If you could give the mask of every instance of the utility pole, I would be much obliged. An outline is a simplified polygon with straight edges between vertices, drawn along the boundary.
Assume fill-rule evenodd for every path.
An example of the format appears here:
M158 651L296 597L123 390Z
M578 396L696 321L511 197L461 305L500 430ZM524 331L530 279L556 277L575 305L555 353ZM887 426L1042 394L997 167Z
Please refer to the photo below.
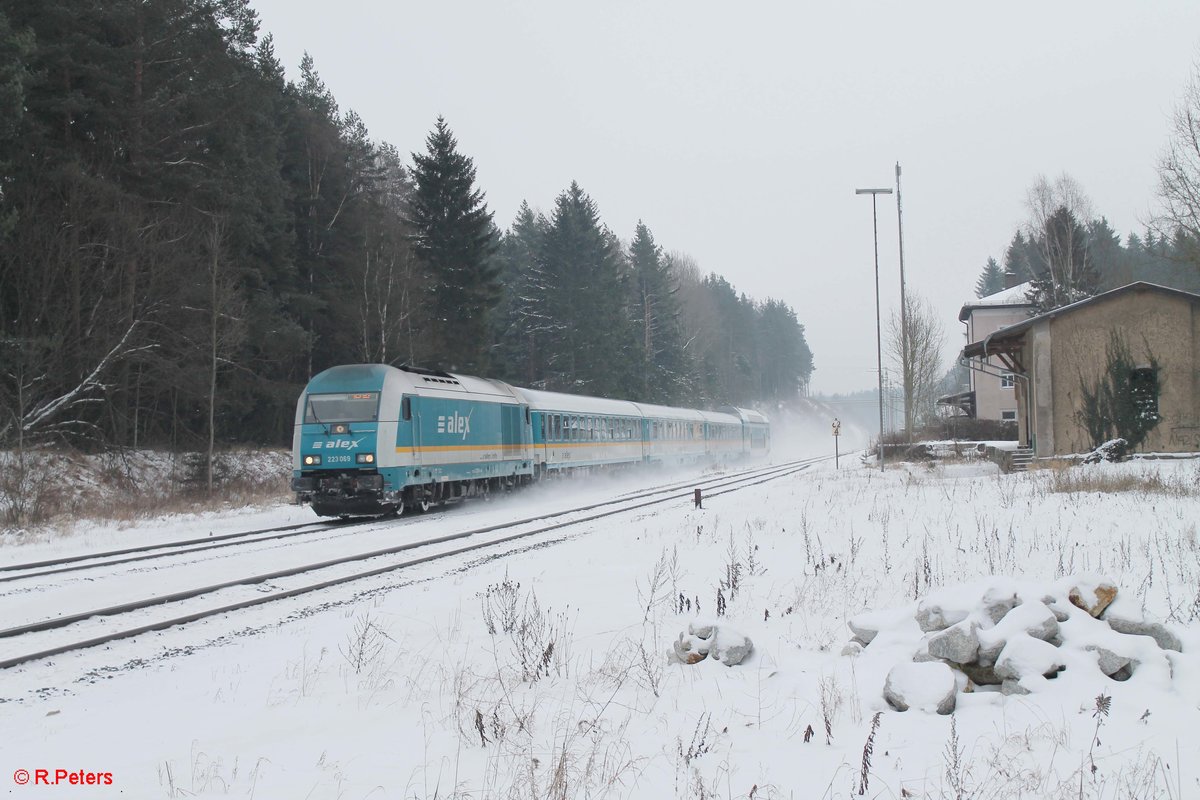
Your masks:
M899 242L900 288L901 302L901 348L902 358L905 432L909 443L913 441L913 426L915 415L913 405L913 384L907 312L904 265L901 190L901 168L898 161L895 168L896 174L896 190Z

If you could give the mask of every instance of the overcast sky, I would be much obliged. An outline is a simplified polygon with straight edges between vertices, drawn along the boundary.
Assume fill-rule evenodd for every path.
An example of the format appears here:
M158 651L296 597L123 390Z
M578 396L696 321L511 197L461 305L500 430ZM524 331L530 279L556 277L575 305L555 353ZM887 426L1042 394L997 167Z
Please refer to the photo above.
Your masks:
M293 80L305 49L342 108L360 113L373 136L409 153L420 150L438 115L445 115L463 152L475 159L478 181L501 229L509 227L522 200L549 214L556 196L575 179L597 202L603 220L625 241L643 219L664 249L686 253L754 298L776 297L794 306L815 355L814 391L841 392L875 385L875 311L870 197L855 196L856 187L895 187L894 164L901 162L906 279L910 289L934 302L945 325L947 368L963 341L957 316L988 256L999 259L1025 214L1025 191L1039 175L1071 174L1122 236L1141 229L1154 207L1155 162L1168 136L1168 120L1200 55L1200 1L967 3L939 2L714 3L710 2L516 2L251 0ZM900 305L895 198L880 197L879 228L884 317Z

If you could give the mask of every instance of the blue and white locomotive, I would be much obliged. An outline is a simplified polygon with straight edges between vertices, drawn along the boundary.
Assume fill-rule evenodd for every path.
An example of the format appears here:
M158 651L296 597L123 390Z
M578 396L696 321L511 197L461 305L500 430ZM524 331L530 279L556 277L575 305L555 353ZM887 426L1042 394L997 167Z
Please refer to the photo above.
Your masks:
M583 468L646 463L674 464L726 459L769 452L770 424L759 412L733 408L710 412L517 388L500 381L407 367L367 364L332 367L314 377L298 400L293 441L293 491L319 515L339 516L399 513L527 483L545 475Z

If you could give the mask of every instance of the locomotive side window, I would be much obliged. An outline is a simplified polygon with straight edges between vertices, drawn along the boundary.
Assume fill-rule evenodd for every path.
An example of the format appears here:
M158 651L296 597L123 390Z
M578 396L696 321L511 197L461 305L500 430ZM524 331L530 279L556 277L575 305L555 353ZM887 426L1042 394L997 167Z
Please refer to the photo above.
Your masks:
M317 394L309 395L305 413L305 423L373 422L377 420L379 397L379 392Z
M406 421L411 420L411 397L405 395L402 399L402 404L401 408L402 412L402 419Z

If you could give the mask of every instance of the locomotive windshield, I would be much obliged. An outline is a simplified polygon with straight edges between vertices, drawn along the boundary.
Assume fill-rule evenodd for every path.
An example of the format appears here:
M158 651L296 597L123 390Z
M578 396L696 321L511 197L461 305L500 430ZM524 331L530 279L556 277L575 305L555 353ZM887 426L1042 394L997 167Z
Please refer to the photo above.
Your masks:
M377 420L379 392L366 393L346 393L310 395L308 399L305 416L305 423L371 422Z

